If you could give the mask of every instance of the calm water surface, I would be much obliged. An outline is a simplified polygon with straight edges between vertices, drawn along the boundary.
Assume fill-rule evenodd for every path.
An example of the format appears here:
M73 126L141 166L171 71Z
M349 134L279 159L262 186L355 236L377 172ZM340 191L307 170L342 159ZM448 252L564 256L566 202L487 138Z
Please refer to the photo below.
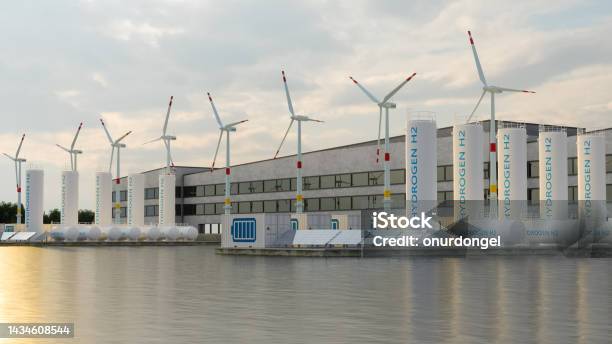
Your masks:
M56 342L69 343L366 343L378 342L401 343L608 343L612 342L612 259L574 259L559 257L407 258L301 258L216 256L213 247L182 247L35 248L29 247L0 247L0 322L75 322L76 338ZM0 343L54 342L50 340L0 340Z

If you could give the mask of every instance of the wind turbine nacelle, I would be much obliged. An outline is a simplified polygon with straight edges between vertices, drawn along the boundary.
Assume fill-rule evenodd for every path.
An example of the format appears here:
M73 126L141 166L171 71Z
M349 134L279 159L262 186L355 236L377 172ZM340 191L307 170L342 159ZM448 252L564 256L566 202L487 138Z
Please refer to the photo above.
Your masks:
M502 90L495 86L484 86L483 89L485 91L493 93L502 93Z
M72 153L77 154L81 154L84 152L81 150L72 150Z
M168 140L176 140L176 136L162 136L161 139Z
M396 108L396 104L391 102L387 102L380 105L384 108L390 109L394 109Z

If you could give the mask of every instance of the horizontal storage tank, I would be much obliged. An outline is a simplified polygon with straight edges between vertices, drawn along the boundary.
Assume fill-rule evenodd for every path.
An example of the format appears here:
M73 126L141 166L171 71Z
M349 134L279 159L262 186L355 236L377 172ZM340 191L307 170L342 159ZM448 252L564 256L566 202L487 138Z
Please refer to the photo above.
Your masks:
M61 224L72 226L78 224L78 209L79 187L79 175L77 171L63 171L61 175Z
M166 174L164 173L159 175L159 226L170 226L175 224L175 194L176 176L173 174Z
M106 227L106 236L107 240L112 241L118 241L124 239L123 234L124 234L121 228L117 226Z
M568 174L567 167L568 163L567 144L567 136L566 132L557 128L549 129L545 128L541 128L539 134L538 142L539 150L539 184L540 206L540 217L544 219L567 219L568 184Z
M179 238L186 241L194 241L196 240L198 236L198 232L196 228L191 226L178 226Z
M498 157L498 192L499 212L500 218L513 219L519 219L526 208L527 194L527 135L525 127L506 127L498 129L497 137Z
M160 229L161 237L165 238L168 241L176 241L179 237L179 232L177 227L175 226L169 226L161 227L160 225Z
M432 114L425 116L422 113L408 114L405 140L406 148L406 205L409 214L417 215L421 212L426 212L436 206L437 202L437 129L435 120Z
M44 172L40 169L28 169L26 172L25 208L25 223L27 231L41 233L43 232L43 215L44 211L43 207L44 189Z
M88 240L92 241L96 241L101 240L102 236L102 232L99 226L92 226L89 228L88 235Z
M129 240L133 241L137 241L140 239L141 235L141 230L139 227L135 227L134 226L130 227L127 227L126 230L125 237Z
M99 226L108 226L112 224L112 175L107 172L96 172L96 197L95 220L95 224Z
M144 175L140 174L131 174L128 176L127 205L127 224L131 226L136 226L140 227L144 226Z
M453 126L453 187L454 213L456 218L477 218L482 216L483 203L484 197L484 170L483 153L484 135L482 127L479 123L471 123L469 124L461 124Z
M159 228L155 226L148 226L143 228L143 234L146 240L155 241L159 240L161 238L161 234Z

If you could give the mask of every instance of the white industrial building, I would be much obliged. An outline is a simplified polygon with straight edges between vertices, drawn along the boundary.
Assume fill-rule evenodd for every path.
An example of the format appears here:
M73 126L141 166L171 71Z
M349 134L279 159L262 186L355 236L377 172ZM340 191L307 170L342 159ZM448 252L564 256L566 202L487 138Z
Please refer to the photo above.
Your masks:
M375 164L376 140L365 142L304 153L303 164L305 212L310 213L357 214L366 209L380 209L383 205L383 164ZM295 154L275 159L263 160L232 166L232 214L266 213L295 213ZM211 172L209 168L176 166L176 223L187 224L197 227L200 232L219 233L223 215L225 169L216 169ZM453 200L453 127L437 129L437 157L431 157L437 159L437 202ZM403 209L406 205L406 181L405 135L390 138L392 207ZM543 126L530 123L514 124L526 128L527 138L527 152L525 168L527 172L527 201L539 201L538 135ZM546 126L547 131L563 131L567 133L567 199L572 202L577 200L577 155L576 134L583 130L579 128ZM144 172L145 177L144 207L145 223L158 223L158 176L163 168ZM606 199L612 199L612 141L604 131L600 131L606 142ZM483 140L483 170L482 195L486 200L488 191L488 142ZM122 178L120 188L122 222L126 222L127 210L127 178ZM489 126L488 121L483 121L482 128L486 138ZM498 128L508 126L507 122L498 124Z

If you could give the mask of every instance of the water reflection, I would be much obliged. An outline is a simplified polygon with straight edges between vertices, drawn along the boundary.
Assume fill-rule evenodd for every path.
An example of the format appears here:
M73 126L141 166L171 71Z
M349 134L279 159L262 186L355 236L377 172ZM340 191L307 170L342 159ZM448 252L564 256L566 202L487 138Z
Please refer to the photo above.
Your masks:
M302 342L373 342L464 343L571 342L586 343L609 342L612 311L612 259L572 259L560 257L381 258L355 259L351 258L327 259L264 257L228 257L215 255L213 247L58 248L2 247L0 256L0 321L75 322L77 334L74 343L109 342L152 343L250 342L273 343Z

